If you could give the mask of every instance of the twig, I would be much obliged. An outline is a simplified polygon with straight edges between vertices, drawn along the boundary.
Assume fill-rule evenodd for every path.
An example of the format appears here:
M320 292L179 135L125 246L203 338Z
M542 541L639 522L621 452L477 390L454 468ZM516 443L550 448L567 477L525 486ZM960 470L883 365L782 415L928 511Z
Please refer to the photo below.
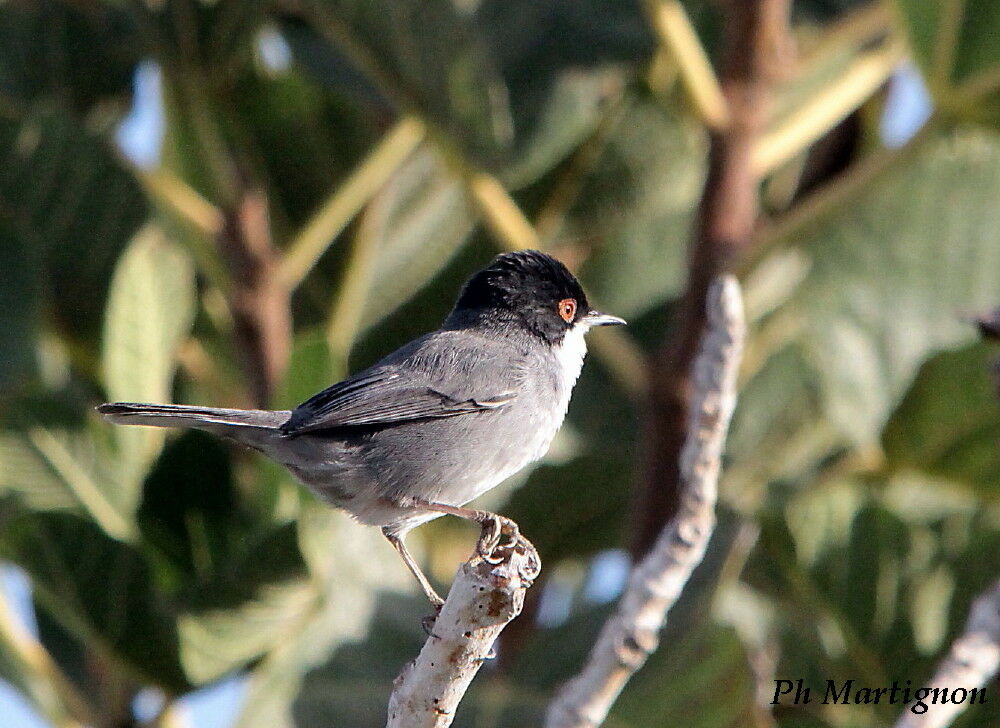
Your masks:
M384 198L376 197L362 213L344 269L343 276L333 298L326 328L326 337L329 350L338 366L344 367L360 328L363 316L367 306L380 251L381 236L386 222L387 208Z
M225 293L233 323L233 334L253 404L265 408L284 372L291 346L291 292L278 276L280 257L272 240L267 193L247 175L237 150L231 148L222 129L222 117L210 91L210 84L199 68L189 63L197 54L193 51L179 56L160 54L159 59L164 71L164 92L170 106L191 131L192 148L184 152L185 164L198 166L208 188L205 201L183 189L182 184L150 185L151 178L145 178L148 193L172 193L171 209L176 213L183 211L206 238L214 242L221 266L211 257L203 253L198 256L205 269Z
M665 622L667 611L674 605L696 566L701 562L715 525L715 507L721 455L730 418L736 402L736 379L744 335L743 307L739 285L732 276L720 276L710 286L707 303L707 329L693 367L694 393L686 442L680 460L683 488L679 511L661 533L650 552L633 571L617 609L603 627L582 671L561 689L549 707L545 728L592 728L601 724L627 681L658 647L658 634Z
M465 180L472 199L485 223L496 239L509 249L536 249L541 247L539 235L513 199L497 178L485 172L469 170Z
M495 564L476 556L460 567L447 599L435 621L432 632L417 658L406 666L396 679L389 703L387 728L443 728L451 725L460 701L483 662L488 659L495 640L506 625L521 612L526 590L539 573L540 562L534 548L522 539L512 548L497 550L504 560Z
M946 696L951 691L951 700L934 701L924 713L917 713L907 707L895 724L895 728L943 728L950 725L957 716L965 709L966 701L953 699L957 688L974 694L974 689L982 689L997 673L1000 668L1000 578L991 587L978 596L972 604L964 633L953 642L948 654L939 664L935 674L927 686L935 697L940 688ZM991 338L990 316L979 318L980 327L984 338Z
M950 692L958 688L966 689L981 688L996 674L1000 665L1000 579L973 602L964 633L952 645L948 654L942 661L928 687L933 688L945 688ZM941 702L931 705L927 711L921 714L906 710L895 724L895 728L945 728L966 708L967 703L963 700L955 704L954 700L950 703Z
M836 79L823 87L821 91L801 103L789 117L760 137L752 155L752 165L756 176L766 176L824 137L832 128L869 99L889 78L905 57L905 49L901 42L891 40L883 46L861 55Z
M224 220L221 211L182 179L168 169L160 169L153 171L146 171L132 164L132 171L152 201L163 205L180 218L192 225L202 234L210 237L218 234L223 226Z
M787 51L789 0L732 0L726 3L722 66L719 79L729 110L729 123L723 131L711 133L708 172L690 246L687 285L678 309L677 326L650 363L648 403L645 410L642 473L633 506L636 527L631 546L636 559L644 555L668 519L676 512L681 486L678 464L684 441L691 386L690 373L705 322L704 302L709 283L719 273L731 270L750 247L758 215L758 182L752 163L754 146L767 120L771 86L779 68L779 61Z
M651 25L662 47L678 65L682 82L691 100L694 109L708 128L719 131L725 129L730 119L727 101L714 74L708 55L701 43L680 0L648 0L645 4Z
M84 725L95 725L95 712L92 706L60 668L46 649L16 618L4 594L0 589L0 652L5 652L19 668L30 695L37 707L53 725L59 728L80 728Z
M321 206L289 245L278 271L282 283L289 289L296 288L320 259L324 252L364 205L388 180L419 145L424 138L425 130L423 123L415 117L405 115L378 143L368 154L363 161Z
M171 171L164 168L153 171L144 170L133 164L128 164L151 202L173 219L192 227L196 234L181 236L196 262L201 273L221 290L228 291L232 284L229 278L229 272L225 267L213 242L222 232L225 225L225 217L222 211L186 182Z

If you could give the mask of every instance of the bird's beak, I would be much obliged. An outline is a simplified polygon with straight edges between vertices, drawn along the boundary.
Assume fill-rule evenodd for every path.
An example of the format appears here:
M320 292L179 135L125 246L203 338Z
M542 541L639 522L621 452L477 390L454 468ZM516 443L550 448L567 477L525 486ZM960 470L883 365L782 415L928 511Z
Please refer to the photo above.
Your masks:
M616 316L599 312L592 309L584 318L584 321L591 326L624 325L628 323L625 320Z

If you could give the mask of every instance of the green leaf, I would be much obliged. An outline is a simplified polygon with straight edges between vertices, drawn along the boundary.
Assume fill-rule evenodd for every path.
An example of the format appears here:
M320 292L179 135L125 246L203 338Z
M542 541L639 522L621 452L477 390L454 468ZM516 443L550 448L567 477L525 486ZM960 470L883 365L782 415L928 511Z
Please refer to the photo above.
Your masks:
M350 725L356 728L365 728L385 725L387 704L393 680L404 664L418 654L425 637L419 625L428 608L423 597L404 598L399 595L383 595L378 601L368 629L362 640L341 644L332 651L326 660L306 674L291 706L296 726Z
M135 535L131 514L136 495L129 489L121 486L113 449L108 441L99 437L99 425L89 430L58 430L36 425L22 432L0 432L0 495L15 494L34 508L50 510L73 510L86 514L109 535L126 541Z
M131 14L104 2L84 7L61 1L39 3L14 1L0 5L0 46L6 50L0 57L0 94L6 101L27 102L46 97L57 99L81 114L97 103L114 101L123 112L130 93L133 69L139 57L139 49Z
M506 85L513 122L514 140L512 156L499 172L506 185L518 189L535 182L554 168L598 129L607 105L619 97L623 89L645 69L657 45L640 3L602 0L578 0L572 3L551 2L541 3L530 0L486 0L477 4L472 18L485 42L489 45Z
M297 334L294 341L289 365L281 388L276 397L277 407L292 409L323 389L329 386L342 376L345 372L333 372L325 332L317 328L304 331Z
M0 390L12 388L35 369L35 345L39 315L40 294L38 261L0 215Z
M669 716L679 724L700 728L722 728L760 725L762 710L757 706L755 677L742 644L733 629L708 622L662 646L631 682L614 707L609 718L609 724L637 727L655 725L661 716Z
M832 444L829 437L823 437L825 428L820 418L821 401L816 388L816 373L798 345L792 344L773 354L769 361L742 386L727 444L727 453L732 459L734 468L766 470L766 478L792 477L801 474L801 468L811 468L815 462Z
M913 384L887 424L882 437L887 469L891 472L912 469L970 486L983 495L996 498L1000 493L1000 402L997 396L995 373L996 348L985 344L979 344L959 350L937 355L922 366Z
M236 125L249 137L245 141L259 161L259 173L267 182L270 198L279 214L274 220L276 231L287 225L290 232L304 225L335 188L363 160L365 152L377 143L384 130L359 108L346 104L305 70L294 65L285 72L267 73L258 66L242 69L236 83L233 111L238 115ZM295 23L296 32L315 38L312 30ZM286 35L294 50L297 34ZM186 154L184 148L176 150L180 154Z
M322 504L310 501L299 518L299 545L312 574L310 595L294 623L254 672L246 702L236 723L237 728L253 728L293 726L291 706L306 673L324 662L338 645L362 639L369 631L373 613L380 594L394 594L400 590L413 591L413 581L395 552L376 529L355 523L345 515ZM419 632L419 617L413 619L413 628Z
M630 318L649 311L680 291L685 267L685 253L694 211L702 189L704 140L702 131L679 121L649 100L633 100L612 134L603 155L589 175L566 224L565 236L581 241L592 250L580 273L588 293L608 311Z
M310 620L317 601L316 586L308 574L298 544L297 527L291 523L274 525L267 514L253 507L249 498L241 498L233 481L228 450L215 438L203 433L188 432L168 444L146 480L137 520L159 590L170 599L177 617L179 657L187 679L194 685L206 684L244 666L273 649L281 649L290 635Z
M195 309L194 271L189 256L153 226L147 226L136 235L117 265L110 289L105 322L102 363L106 393L111 401L169 402L177 347L190 331ZM166 431L157 428L119 427L114 430L120 451L118 458L124 483L132 485L137 500L141 480L162 447Z
M267 516L250 507L248 499L240 498L232 478L228 449L217 439L200 432L188 432L168 444L146 481L137 519L158 589L172 603L177 616L180 658L187 678L194 685L204 684L242 667L280 643L307 607L312 590L297 543L294 524L273 525Z
M0 436L0 495L18 494L30 507L37 510L60 509L72 509L79 506L72 492L58 475L47 464L43 455L32 446L30 440L22 433L4 431Z
M918 684L930 677L942 649L963 629L971 600L995 580L995 551L1000 538L991 519L963 489L910 472L906 479L895 475L890 482L838 479L795 494L779 512L767 512L762 519L759 545L742 573L775 615L767 629L769 643L779 649L776 673L804 677L806 684L823 685L827 679L853 679L867 685L885 685L900 674ZM897 708L890 706L869 707L845 708L845 719L856 725L881 725L895 718Z
M474 220L466 200L463 186L447 169L439 157L430 149L424 148L412 156L373 201L377 208L378 222L376 229L378 252L372 276L374 283L363 311L362 324L365 330L378 323L421 290L452 260L458 250L466 241L474 225ZM379 284L391 281L391 285Z
M146 226L135 236L116 266L108 300L104 336L103 368L106 392L113 400L148 401L164 401L169 395L177 347L190 330L195 306L194 273L190 258L154 226Z
M620 546L622 538L622 528L627 510L631 469L627 458L622 457L588 454L561 465L541 465L532 471L526 483L515 491L502 512L517 522L521 530L537 547L544 563L549 564L564 558L590 555L602 549Z
M408 0L404 2L379 0L311 0L307 5L320 36L334 43L327 45L311 44L311 52L347 58L375 84L384 95L405 109L414 108L443 129L454 143L463 148L481 164L489 164L500 157L511 140L511 125L504 84L470 22L450 0ZM320 64L311 61L306 67L317 68Z
M24 494L33 506L48 509L78 509L89 514L110 536L126 540L135 534L131 514L135 508L146 467L158 451L162 434L123 429L115 433L123 447L118 457L105 436L111 432L107 427L67 429L48 427L26 422L21 430L5 432L0 439L0 458L6 466L0 481L0 489ZM193 277L185 257L158 239L150 229L138 239L115 276L108 316L105 359L110 394L119 398L162 400L168 396L173 364L173 348L191 322L193 297ZM39 214L42 209L29 203L22 206L25 214ZM86 263L75 267L85 269Z
M294 532L287 524L274 524L254 507L252 500L242 497L233 478L229 449L218 438L196 431L188 431L169 442L146 479L137 521L156 567L158 585L173 598L194 608L231 606L254 595L261 584L304 575L304 565L295 545ZM253 559L257 562L258 579L251 576Z
M976 333L964 318L970 312L994 307L1000 283L1000 208L993 203L1000 193L1000 136L989 133L958 132L929 140L906 161L879 180L878 188L813 228L796 247L807 256L812 270L782 311L802 322L796 337L810 366L817 372L824 414L848 442L872 442L906 391L923 361L935 352L969 343Z
M115 260L146 216L145 200L135 181L114 159L97 132L62 111L47 104L35 104L18 117L0 119L0 225L14 235L20 248L45 263L40 273L53 315L71 337L92 342L103 314L105 294Z
M204 576L184 596L184 611L179 615L177 624L180 643L180 658L187 677L193 684L205 684L237 670L273 650L282 648L284 642L309 616L315 600L315 587L307 577L301 555L297 547L295 528L290 524L242 538L239 553L226 554L226 560L216 564L213 573Z
M520 189L536 181L554 168L597 131L614 93L624 85L623 73L618 69L600 68L586 71L574 68L556 76L551 85L526 98L542 108L532 108L532 119L524 121L524 128L518 127L518 143L510 162L501 169L500 177L510 189Z
M88 645L138 679L174 691L186 689L187 683L179 664L177 636L170 616L156 595L148 568L140 553L133 547L108 537L92 522L72 514L48 512L30 512L9 498L0 502L0 555L25 569L30 574L35 596L59 622Z
M975 113L977 101L987 94L995 96L1000 90L1000 7L992 0L963 0L955 2L916 0L894 0L916 57L923 69L931 92L948 111L959 114Z
M926 654L933 654L942 647L947 631L949 610L955 586L955 576L951 570L942 565L930 572L927 576L914 586L910 601L911 620L913 627L913 637L916 648Z
M384 317L361 334L350 354L351 371L368 366L409 341L439 327L452 308L458 293L470 274L487 264L496 254L496 245L483 234L474 234L464 246L460 246L453 257L445 263L438 274L426 285L418 289L409 300L402 302L393 315ZM385 295L373 289L372 293L376 298ZM373 279L375 288L379 287L379 279ZM390 294L386 300L391 304L393 298Z

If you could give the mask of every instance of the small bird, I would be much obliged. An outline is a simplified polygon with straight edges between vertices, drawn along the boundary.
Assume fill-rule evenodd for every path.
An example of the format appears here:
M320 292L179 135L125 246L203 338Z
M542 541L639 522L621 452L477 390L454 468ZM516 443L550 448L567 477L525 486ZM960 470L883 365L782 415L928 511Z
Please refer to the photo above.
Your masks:
M292 411L241 410L164 404L108 403L97 408L111 423L200 429L253 448L280 463L327 504L344 510L362 523L380 527L437 610L443 603L403 542L404 536L415 527L446 513L475 521L484 529L476 549L490 556L504 535L515 542L522 537L511 519L463 506L544 455L562 422L586 352L584 335L593 326L624 324L624 319L592 310L578 280L557 259L535 250L502 254L468 280L441 328L408 343L369 368L318 393Z

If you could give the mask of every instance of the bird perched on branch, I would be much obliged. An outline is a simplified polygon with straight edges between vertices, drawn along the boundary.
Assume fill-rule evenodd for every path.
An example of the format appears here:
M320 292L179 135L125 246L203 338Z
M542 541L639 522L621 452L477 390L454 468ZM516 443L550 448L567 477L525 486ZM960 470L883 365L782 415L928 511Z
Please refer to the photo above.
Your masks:
M97 410L113 423L200 429L256 449L286 467L321 499L363 523L381 527L436 609L443 603L404 544L403 537L414 527L447 513L478 522L483 530L476 549L489 557L505 535L514 543L521 537L514 522L497 514L462 507L545 454L563 419L586 352L584 335L592 326L624 324L623 319L591 310L579 281L555 258L533 250L499 255L490 265L470 278L441 328L406 344L371 367L318 393L292 411L244 410L161 404L115 403L100 405Z

